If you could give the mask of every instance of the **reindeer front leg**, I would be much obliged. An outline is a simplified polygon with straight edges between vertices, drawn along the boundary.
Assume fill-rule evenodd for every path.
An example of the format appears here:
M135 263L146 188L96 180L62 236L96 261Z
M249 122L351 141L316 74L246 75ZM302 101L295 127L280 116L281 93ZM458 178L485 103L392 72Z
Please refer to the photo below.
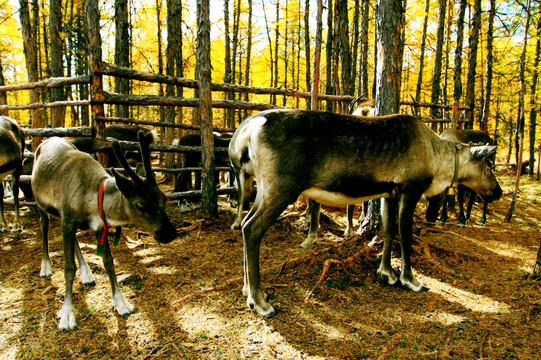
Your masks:
M14 208L15 216L11 232L16 233L21 232L23 228L20 220L19 211L19 184L21 172L21 168L17 168L12 175L12 191L14 203Z
M354 236L355 232L353 228L353 217L354 213L355 205L348 205L346 209L347 215L347 226L345 231L344 232L344 237L349 237Z
M399 228L401 248L402 268L400 278L400 282L404 288L417 292L429 291L429 289L416 279L413 275L411 267L412 237L413 216L416 205L421 195L422 194L402 194L400 199L399 214Z
M395 285L398 280L391 266L391 260L392 242L395 237L395 230L397 199L391 198L385 198L382 204L383 232L383 239L384 241L382 258L377 273L378 278L390 285Z
M112 304L115 308L120 316L127 318L131 314L137 311L124 297L118 284L115 271L113 258L112 258L108 242L106 237L105 241L104 252L102 256L103 263L109 278L112 290Z
M7 232L8 228L7 224L4 218L4 200L3 202L4 194L4 185L0 184L0 229L0 233L4 233ZM0 178L0 183L3 181Z
M86 286L93 286L95 285L95 281L92 273L87 263L84 259L77 239L75 239L75 250L79 264L79 275L82 283Z
M76 323L72 301L72 287L76 269L74 254L75 235L76 229L75 225L71 223L65 223L62 220L62 227L64 250L64 263L65 291L65 296L63 304L58 314L59 319L59 330L68 330L76 328Z

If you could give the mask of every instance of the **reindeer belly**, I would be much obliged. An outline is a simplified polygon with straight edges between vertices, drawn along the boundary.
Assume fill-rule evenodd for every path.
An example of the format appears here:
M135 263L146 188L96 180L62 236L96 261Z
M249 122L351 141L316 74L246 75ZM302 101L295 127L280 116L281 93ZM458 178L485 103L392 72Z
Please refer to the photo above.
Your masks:
M327 179L320 179L302 193L303 194L321 203L328 205L341 206L353 204L358 204L371 199L386 197L391 197L395 195L397 184L385 181L377 181L370 178L355 176L350 174L334 178L330 181L324 181Z
M392 195L389 193L382 193L357 197L352 197L345 194L339 192L329 191L317 187L313 187L304 191L302 194L316 201L325 205L334 206L342 206L355 204L359 204L363 202L377 198L388 197Z

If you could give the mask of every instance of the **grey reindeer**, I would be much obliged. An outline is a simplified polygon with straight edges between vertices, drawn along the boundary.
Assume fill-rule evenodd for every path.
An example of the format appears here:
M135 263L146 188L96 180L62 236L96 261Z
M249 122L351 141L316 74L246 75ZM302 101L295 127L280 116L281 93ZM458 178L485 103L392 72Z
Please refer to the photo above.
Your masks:
M382 209L384 248L377 276L390 285L400 284L405 288L416 292L428 290L413 274L411 263L413 214L417 203L422 195L433 196L442 192L449 186L463 184L474 190L487 202L501 198L502 191L486 158L495 151L496 146L473 146L458 144L442 139L425 125L411 116L401 115L367 118L323 112L295 110L269 110L251 116L238 127L230 143L229 154L241 196L250 185L254 175L257 180L258 190L254 204L241 222L244 244L244 294L247 298L247 305L261 315L269 316L275 313L260 285L259 248L264 234L286 207L302 194L320 203L337 206L358 204L371 199L384 198ZM395 219L398 207L402 262L401 273L397 276L391 266L391 245L395 235Z
M13 184L12 189L15 212L15 216L11 231L14 233L20 232L22 228L19 216L19 203L18 199L19 191L19 179L22 172L22 165L24 150L24 134L17 122L9 117L4 116L0 116L0 182L6 176L11 175ZM4 203L3 205L4 190L3 186L0 186L0 233L7 232L9 229L4 217Z
M60 218L62 230L65 265L64 271L66 288L64 301L59 313L59 330L68 330L77 327L72 300L72 286L76 268L74 257L75 251L79 262L79 274L84 285L94 285L94 278L82 255L76 236L76 229L92 229L96 232L102 252L103 263L109 278L112 290L112 303L121 317L126 317L137 311L124 297L117 282L114 265L106 235L108 227L135 224L149 231L159 243L168 243L177 237L176 229L171 223L165 211L166 198L157 185L151 167L149 146L152 139L150 135L140 132L138 136L146 177L140 177L130 168L117 141L112 142L114 153L122 165L127 176L111 169L113 176L110 176L98 162L88 154L77 150L74 145L64 139L56 137L47 139L38 147L31 180L35 198L41 214L41 227L43 239L43 254L40 277L48 277L53 273L48 251L48 239L49 217Z

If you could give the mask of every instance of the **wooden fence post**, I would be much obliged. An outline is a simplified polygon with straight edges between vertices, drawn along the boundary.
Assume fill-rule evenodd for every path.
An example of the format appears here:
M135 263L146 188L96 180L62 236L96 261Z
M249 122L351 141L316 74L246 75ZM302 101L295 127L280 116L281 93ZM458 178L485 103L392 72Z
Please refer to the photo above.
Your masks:
M199 96L200 102L200 121L203 165L202 172L202 193L201 212L206 214L213 215L217 215L217 199L215 178L214 145L212 116L211 75L210 38L209 0L197 0L198 17L197 48L198 71L200 86Z

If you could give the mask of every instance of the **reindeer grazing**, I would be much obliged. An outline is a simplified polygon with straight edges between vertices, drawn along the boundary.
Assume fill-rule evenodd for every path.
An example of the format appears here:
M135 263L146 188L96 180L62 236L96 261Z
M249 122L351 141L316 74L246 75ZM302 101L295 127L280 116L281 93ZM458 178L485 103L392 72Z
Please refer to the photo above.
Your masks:
M48 238L49 216L60 218L61 222L64 249L66 290L64 302L59 314L59 329L64 330L73 329L76 325L72 300L72 285L76 268L74 258L74 250L77 254L80 267L79 273L84 284L93 286L94 280L89 268L82 256L76 237L76 229L81 228L89 228L96 231L98 239L98 252L103 252L102 257L112 288L112 304L123 318L136 311L123 295L117 282L112 258L106 235L107 229L112 226L118 227L128 224L136 224L151 232L158 243L168 243L176 238L177 232L165 212L165 196L156 184L151 167L149 145L152 137L141 132L138 136L146 175L146 179L135 174L128 164L118 142L113 142L114 153L121 163L128 176L123 175L112 169L113 176L108 175L104 168L88 154L77 150L74 145L64 139L55 137L46 140L38 147L31 180L36 201L41 213L41 225L43 240L43 256L40 276L45 277L53 274L48 252Z
M0 182L5 177L11 174L12 178L12 192L14 201L15 217L12 227L12 233L14 233L22 231L22 226L19 217L19 203L18 199L19 193L19 179L22 172L22 165L24 150L24 134L16 121L5 116L0 116ZM0 186L0 233L6 232L8 227L4 217L4 203L3 205L4 190L3 186Z
M433 196L442 192L451 185L463 184L473 189L487 201L498 199L502 191L490 168L485 163L485 158L495 150L494 146L471 146L458 144L441 139L429 128L411 116L395 115L376 118L366 118L322 112L294 110L268 110L252 116L244 121L235 132L229 148L230 161L239 184L254 175L259 183L255 202L241 224L244 240L244 293L247 297L247 305L262 315L273 315L274 311L260 287L259 250L263 235L287 206L303 194L321 203L338 206L357 204L370 199L384 198L383 211L384 246L382 260L377 272L379 278L391 285L399 283L407 289L420 292L428 289L413 276L410 262L413 215L417 203L421 195ZM395 219L397 206L399 211L399 230L402 254L402 267L400 277L396 276L391 266L391 243L395 236Z
M480 130L466 129L459 130L450 128L443 131L440 135L441 138L458 143L483 144L492 145L495 143L488 134ZM448 220L447 209L449 201L446 195L442 194L428 199L428 203L426 215L427 221L432 222L436 221L440 207L443 205L441 218L441 222L445 224ZM466 227L467 220L470 220L472 207L477 197L476 193L470 190L470 200L467 207L466 212L464 212L464 200L465 194L468 190L466 186L460 185L458 187L457 201L459 206L459 214L457 226L462 227ZM488 204L485 200L483 203L483 212L481 217L477 224L481 226L485 225L488 206ZM495 152L487 159L493 164L495 160Z

